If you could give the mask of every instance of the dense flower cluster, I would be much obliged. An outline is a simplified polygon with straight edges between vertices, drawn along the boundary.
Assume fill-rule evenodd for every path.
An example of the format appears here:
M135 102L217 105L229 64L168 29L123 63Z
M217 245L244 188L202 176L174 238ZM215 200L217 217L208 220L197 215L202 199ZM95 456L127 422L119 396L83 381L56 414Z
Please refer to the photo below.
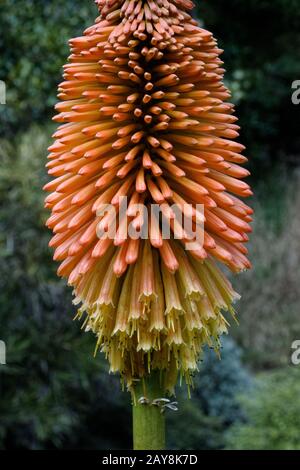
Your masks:
M49 245L55 249L54 259L61 262L58 274L67 278L75 293L75 304L81 304L77 317L85 316L84 326L97 334L97 346L106 353L113 372L119 371L130 387L133 380L144 376L154 369L161 369L167 390L172 390L179 372L189 382L205 343L218 348L220 335L228 329L222 311L234 312L232 304L239 297L217 265L218 260L235 272L250 268L245 243L248 239L252 211L240 198L252 195L248 185L241 180L250 173L239 165L247 161L241 153L245 148L234 140L239 134L233 105L226 102L230 95L222 81L224 71L220 57L221 51L211 33L199 27L188 12L193 6L190 0L98 0L100 15L93 26L86 30L83 36L70 40L72 54L64 70L64 81L59 87L60 103L55 107L59 113L53 120L62 124L54 135L55 142L49 149L49 174L55 178L44 188L51 193L46 200L46 207L53 210L47 224L55 233ZM136 203L148 207L153 203L161 205L162 217L169 221L173 234L170 240L162 238L160 220L149 223L149 239L131 238L126 231L129 223L139 230L143 222L142 213L132 210ZM195 243L192 250L186 250L187 237L178 217L171 208L174 203L182 209L189 203L189 216L195 231L204 224L204 243ZM123 196L128 196L129 206L118 226L115 238L97 237L99 226L106 231L112 222L114 209L118 211ZM109 209L99 216L98 209L105 203ZM196 210L197 203L204 205L204 216Z

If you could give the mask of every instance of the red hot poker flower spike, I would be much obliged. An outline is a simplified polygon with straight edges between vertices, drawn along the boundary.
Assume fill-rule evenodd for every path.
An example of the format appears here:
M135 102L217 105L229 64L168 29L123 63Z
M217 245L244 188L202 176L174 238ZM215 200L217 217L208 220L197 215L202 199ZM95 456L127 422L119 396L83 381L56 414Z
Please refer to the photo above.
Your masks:
M47 224L55 233L49 245L55 249L54 259L61 263L58 272L74 288L75 304L80 304L78 318L85 316L84 327L97 335L97 346L106 354L113 372L119 372L130 388L135 379L143 377L157 368L163 372L165 389L172 391L179 372L190 383L191 373L197 369L197 361L205 344L218 348L220 335L228 330L222 311L234 312L232 304L239 297L217 265L219 261L235 272L250 268L245 243L248 239L252 210L240 199L252 195L251 190L243 180L249 173L239 165L247 161L241 153L245 148L234 140L239 135L233 106L226 101L231 96L222 82L224 71L220 57L221 51L211 33L199 27L189 13L193 5L190 0L98 0L100 15L93 26L86 30L83 36L70 40L72 54L64 70L64 81L59 87L56 122L62 123L54 135L55 142L50 148L48 168L53 180L44 187L50 193L45 204L53 212ZM193 230L193 246L180 216L183 212ZM155 203L162 212L161 218L150 217L151 208ZM170 223L170 240L163 236L162 221ZM100 232L111 230L115 226L114 237L99 236ZM141 233L146 226L146 237L135 237L132 233ZM128 202L126 210L122 211L124 196ZM202 232L201 243L196 236Z

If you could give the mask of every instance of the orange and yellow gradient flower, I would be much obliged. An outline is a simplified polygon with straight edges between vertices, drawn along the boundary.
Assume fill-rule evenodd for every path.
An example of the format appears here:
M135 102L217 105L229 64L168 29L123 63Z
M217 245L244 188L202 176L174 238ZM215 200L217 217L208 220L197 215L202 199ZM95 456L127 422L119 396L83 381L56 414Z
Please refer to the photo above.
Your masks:
M226 332L228 324L222 312L228 311L234 316L233 304L239 297L217 264L223 263L234 273L250 268L245 244L248 240L252 211L241 199L253 194L243 179L250 173L241 167L247 160L241 153L245 148L234 140L239 134L233 105L226 101L231 95L222 82L224 71L220 57L221 51L211 33L199 27L188 11L194 6L190 0L96 0L101 14L83 36L70 40L71 55L64 69L64 81L59 87L56 122L62 123L54 135L55 142L50 148L48 170L53 179L44 189L50 192L45 205L53 212L46 225L55 233L49 245L55 249L54 260L61 262L57 275L65 277L74 289L79 318L84 318L84 328L97 334L97 348L106 354L112 372L118 372L130 389L134 381L157 369L161 371L165 389L172 392L180 374L189 384L205 343L218 350L220 335ZM172 236L168 239L162 235L161 219L149 220L148 237L131 237L128 228L129 224L138 230L145 222L141 211L135 211L136 203L148 209L154 204L159 205L163 219L169 222ZM203 243L194 242L191 249L187 249L188 237L177 214L171 209L174 204L182 211L188 205L187 215L195 233L203 229ZM127 209L118 222L114 237L99 237L99 231L109 230L125 196L129 199ZM198 204L204 207L203 214L197 210ZM103 205L108 209L98 212Z

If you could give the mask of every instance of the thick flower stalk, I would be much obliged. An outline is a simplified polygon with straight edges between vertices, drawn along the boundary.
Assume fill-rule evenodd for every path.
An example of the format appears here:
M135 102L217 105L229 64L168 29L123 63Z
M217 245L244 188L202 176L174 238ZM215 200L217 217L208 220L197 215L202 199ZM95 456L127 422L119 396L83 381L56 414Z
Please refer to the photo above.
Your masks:
M84 318L84 327L97 335L97 347L106 354L112 372L118 372L130 388L135 380L148 376L152 370L160 370L164 389L172 392L179 373L189 384L205 343L218 350L220 335L226 332L228 324L223 314L227 310L234 316L233 302L239 297L218 265L222 263L235 273L250 268L245 243L248 239L252 210L240 199L252 195L248 185L241 180L250 174L241 167L247 160L241 153L245 148L234 140L239 134L233 105L227 102L230 94L222 82L224 71L220 57L221 51L211 33L199 27L188 12L193 6L190 0L96 0L101 14L94 25L86 30L83 36L70 40L72 54L64 68L64 81L59 87L56 122L62 123L54 135L55 142L50 148L48 168L53 180L44 187L50 194L46 200L46 207L53 210L47 224L55 233L49 245L55 249L54 259L61 262L58 272L74 288L75 304L80 304L78 318ZM183 211L193 229L194 239L186 231L180 216ZM147 221L147 237L132 237L129 228L142 231ZM169 222L171 233L169 239L163 236L162 220ZM158 205L162 214L160 218L150 217L152 204ZM114 237L106 235L115 222L115 214L119 215ZM124 212L120 210L125 196L129 204ZM196 231L203 231L203 241L199 241Z

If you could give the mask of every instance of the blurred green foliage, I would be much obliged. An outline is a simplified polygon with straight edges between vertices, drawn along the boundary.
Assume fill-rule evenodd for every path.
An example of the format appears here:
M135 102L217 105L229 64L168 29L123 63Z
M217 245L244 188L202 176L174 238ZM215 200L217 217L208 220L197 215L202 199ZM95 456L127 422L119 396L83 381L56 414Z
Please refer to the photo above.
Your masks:
M270 174L255 187L255 198L252 202L255 214L249 248L253 269L239 276L235 276L232 280L237 291L241 294L242 298L238 305L239 325L232 328L231 333L242 348L246 362L254 371L282 368L290 364L291 345L294 340L300 337L299 309L300 305L300 220L299 216L300 206L300 170L292 171L286 167L282 166Z
M299 164L299 148L300 142L299 129L300 107L291 103L292 83L300 77L300 62L297 58L300 47L300 9L298 0L232 0L228 1L220 0L209 1L197 0L198 16L204 20L205 27L214 32L224 53L223 58L227 72L225 78L233 93L233 99L236 104L241 126L241 140L247 147L252 172L258 178L266 177L261 170L270 170L276 161L283 161L289 164Z
M233 426L228 433L227 441L227 445L230 449L253 450L300 450L300 397L299 393L300 387L300 373L297 367L291 367L282 371L269 373L259 379L256 390L250 395L245 396L241 398L241 402L245 410L247 418L244 423L240 423Z
M72 37L82 34L83 30L96 18L97 10L92 0L83 1L79 0L24 0L17 2L13 0L1 0L0 27L0 79L5 81L7 86L7 105L0 111L4 118L0 133L7 136L17 131L26 129L33 121L37 122L50 116L53 112L53 107L56 100L56 90L62 76L62 66L66 61L69 54L68 40Z
M221 361L217 357L213 350L207 349L194 380L194 387L191 392L192 400L186 400L184 391L178 387L179 412L171 414L168 418L168 430L170 447L180 449L206 449L213 450L225 448L225 431L234 423L240 422L244 417L243 409L237 398L239 394L249 392L252 387L252 377L242 364L241 351L235 344L231 338L225 337L222 340Z
M249 391L252 386L252 378L243 365L242 360L243 358L241 349L237 347L231 338L226 336L222 338L222 346L219 359L213 350L208 350L205 355L203 361L200 365L199 373L195 377L195 389L192 395L195 399L199 400L201 409L209 416L217 417L225 427L242 419L243 415L242 409L236 397L245 390Z

